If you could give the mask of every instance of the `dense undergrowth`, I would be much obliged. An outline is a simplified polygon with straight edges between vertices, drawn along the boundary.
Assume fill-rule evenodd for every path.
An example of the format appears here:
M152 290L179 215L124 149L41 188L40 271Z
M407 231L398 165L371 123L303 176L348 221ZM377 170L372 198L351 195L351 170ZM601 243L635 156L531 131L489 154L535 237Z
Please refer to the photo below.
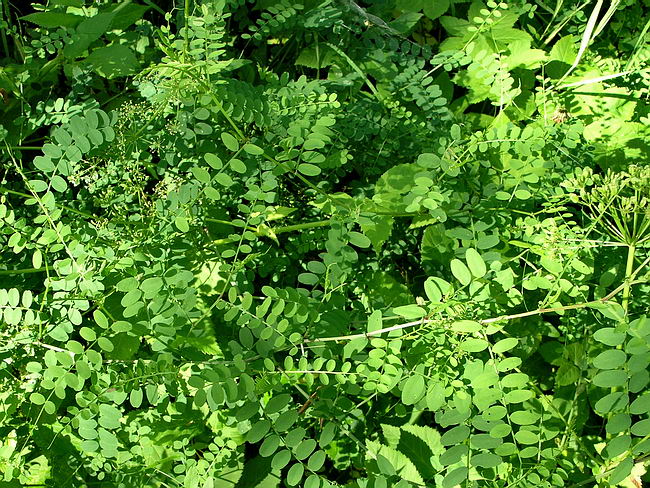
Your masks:
M648 164L649 4L647 0L584 1L346 0L51 0L45 4L2 1L0 11L0 165L0 486L246 488L346 486L352 488L641 486L650 452L650 330L649 307L650 168Z

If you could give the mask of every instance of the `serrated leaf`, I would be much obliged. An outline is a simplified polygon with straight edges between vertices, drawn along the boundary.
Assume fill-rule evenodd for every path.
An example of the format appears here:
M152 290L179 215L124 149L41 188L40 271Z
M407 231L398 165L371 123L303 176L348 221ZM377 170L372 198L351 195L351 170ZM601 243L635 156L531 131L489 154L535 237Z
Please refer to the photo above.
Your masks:
M109 79L131 75L135 72L139 64L134 52L127 46L122 44L111 44L113 45L103 47L93 50L86 60L97 73Z
M573 35L568 35L559 39L553 46L548 57L552 60L559 61L568 65L571 65L574 61L577 55L576 42Z
M26 15L20 18L42 27L50 28L69 27L74 27L80 23L85 18L80 16L68 13L52 12L38 12Z
M376 252L380 251L383 245L390 236L392 231L394 219L389 216L373 215L365 216L361 215L358 220L360 226L363 232L372 244L373 248Z
M431 20L435 20L442 15L447 11L450 5L450 0L433 0L425 2L423 10L424 14Z
M373 441L366 441L367 452L367 456L378 460L381 459L396 473L403 479L419 485L424 485L422 477L413 463L409 460L407 456L392 448Z

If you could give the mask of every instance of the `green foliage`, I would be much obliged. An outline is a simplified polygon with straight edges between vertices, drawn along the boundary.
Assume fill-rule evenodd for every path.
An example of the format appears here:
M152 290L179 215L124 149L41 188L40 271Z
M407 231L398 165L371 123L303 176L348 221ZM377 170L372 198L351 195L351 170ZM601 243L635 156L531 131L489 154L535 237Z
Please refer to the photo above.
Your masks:
M649 213L647 4L615 1L607 11L575 2L384 1L190 0L183 2L59 0L0 7L0 113L0 239L4 250L0 270L0 486L215 487L488 487L641 486L650 449Z

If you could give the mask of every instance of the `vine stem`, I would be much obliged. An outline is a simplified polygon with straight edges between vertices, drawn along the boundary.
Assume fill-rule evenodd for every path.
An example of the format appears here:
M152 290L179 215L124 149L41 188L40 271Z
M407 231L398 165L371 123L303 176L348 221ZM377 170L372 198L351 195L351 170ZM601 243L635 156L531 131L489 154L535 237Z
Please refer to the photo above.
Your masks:
M545 308L541 308L530 311L478 320L480 324L485 325L497 322L510 320L548 313L560 312L571 310L580 309L607 303L627 286L631 286L633 278L650 262L650 257L647 257L639 267L628 275L626 281L604 297L599 299L581 303L557 307ZM428 319L424 318L419 320L414 321L376 330L370 332L341 336L317 338L304 340L303 343L314 343L335 341L352 340L360 338L368 338L390 332L425 324L439 323L440 319Z

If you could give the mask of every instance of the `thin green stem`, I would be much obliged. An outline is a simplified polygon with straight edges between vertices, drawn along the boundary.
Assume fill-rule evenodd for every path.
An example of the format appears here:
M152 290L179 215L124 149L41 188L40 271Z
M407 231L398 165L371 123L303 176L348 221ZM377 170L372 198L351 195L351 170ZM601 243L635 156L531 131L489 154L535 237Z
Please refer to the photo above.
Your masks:
M48 61L43 65L39 71L37 76L37 80L43 80L49 73L60 65L62 65L64 60L62 53L60 53L54 58Z
M540 308L530 311L478 320L480 324L485 325L549 313L554 313L580 309L591 307L596 307L608 302L625 288L626 282L616 288L606 296L599 299L565 306L545 308ZM368 338L398 330L431 324L440 324L443 319L435 319L424 318L414 321L376 330L370 332L339 336L305 339L302 343L314 343L336 341L348 341L360 338ZM629 277L630 286L634 278L650 261L649 256L641 265L631 272Z
M356 63L346 54L342 50L330 43L326 42L324 44L334 51L340 56L347 61L351 68L363 79L370 90L380 103L384 103L384 98L378 91L374 85L366 75Z
M92 218L94 219L98 217L89 213L79 210L75 209L71 207L60 204L57 203L57 206L72 213L83 216L87 218ZM0 193L9 194L21 197L22 198L31 199L35 196L9 189L4 187L0 187Z
M308 223L297 224L280 227L273 229L273 231L275 234L291 232L304 230L312 228L323 227L327 226L331 224L331 220L323 220L325 221L306 222Z
M4 28L0 30L0 33L2 40L3 49L5 54L5 58L10 58L9 46L6 34L6 30ZM0 8L0 23L5 22L4 13L4 8L6 5L2 1L3 5ZM6 19L7 26L9 26L9 18Z
M243 223L233 221L229 221L211 218L209 217L205 217L204 220L211 222L227 225L229 225L235 227L242 228L255 232L257 231L257 228L253 227L247 226Z
M543 42L545 45L550 43L557 34L564 28L566 24L570 22L572 18L576 15L587 6L591 2L588 0L581 5L572 10L567 14L564 17L560 22L558 26L551 32ZM553 22L549 22L547 27L541 36L545 35L552 23ZM561 0L560 4L560 6L562 2Z
M32 198L32 195L8 189L4 187L0 187L0 193L10 194L22 197L23 198Z
M627 318L630 297L631 293L631 279L633 271L635 254L636 248L635 244L628 245L627 264L626 262L625 280L622 297L622 306L624 310L625 315Z
M43 272L47 271L47 267L42 267L38 268L30 268L10 270L0 270L0 275L11 275L26 274Z
M187 62L186 58L189 51L189 31L188 22L190 11L190 4L191 0L185 0L184 9L184 40L183 63Z
M132 3L132 0L125 0L113 10L113 13L118 13Z
M317 221L291 225L281 227L266 229L255 228L226 221L219 221L216 219L206 218L206 220L246 228L244 229L253 231L257 236L274 235L291 232L327 226L331 224L330 220ZM239 241L239 237L235 238L225 238L213 240L212 244L219 246L234 243Z
M647 32L650 28L650 20L648 20L644 26L636 42L633 50L634 52L632 56L629 59L625 67L626 72L630 68L634 63L641 52L640 48L645 41Z
M151 8L155 10L162 15L165 16L166 12L160 7L154 3L150 0L143 0L143 2Z

